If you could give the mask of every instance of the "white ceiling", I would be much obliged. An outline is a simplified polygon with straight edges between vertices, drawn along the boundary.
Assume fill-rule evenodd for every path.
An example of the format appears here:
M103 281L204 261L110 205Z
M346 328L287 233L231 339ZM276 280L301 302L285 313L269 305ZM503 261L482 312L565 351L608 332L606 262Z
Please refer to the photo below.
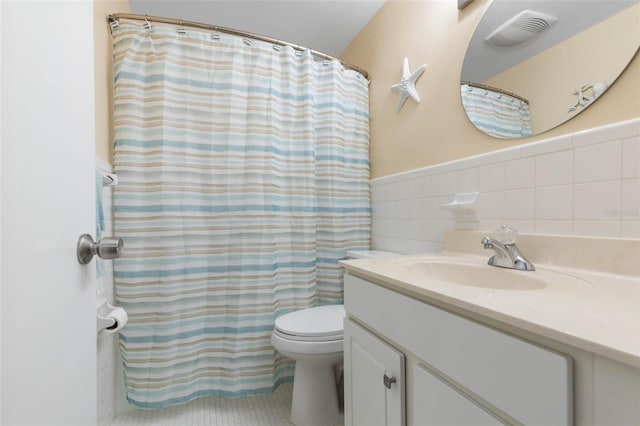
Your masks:
M128 0L132 13L191 21L237 29L278 39L338 57L358 33L380 8L386 0L185 0Z
M478 26L471 41L465 57L461 80L481 83L498 74L568 38L617 13L638 3L638 0L494 0ZM526 42L511 47L499 47L483 41L487 36L503 23L525 9L546 13L557 17L558 19L554 26ZM628 29L631 35L637 29Z

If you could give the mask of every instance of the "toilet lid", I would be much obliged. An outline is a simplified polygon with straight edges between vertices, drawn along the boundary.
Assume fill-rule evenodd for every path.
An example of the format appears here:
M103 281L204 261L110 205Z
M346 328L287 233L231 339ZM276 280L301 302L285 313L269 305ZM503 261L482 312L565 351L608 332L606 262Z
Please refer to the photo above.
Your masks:
M296 340L295 337L311 340L331 340L343 338L343 322L345 315L344 305L331 305L304 309L286 314L276 319L275 324L275 330Z

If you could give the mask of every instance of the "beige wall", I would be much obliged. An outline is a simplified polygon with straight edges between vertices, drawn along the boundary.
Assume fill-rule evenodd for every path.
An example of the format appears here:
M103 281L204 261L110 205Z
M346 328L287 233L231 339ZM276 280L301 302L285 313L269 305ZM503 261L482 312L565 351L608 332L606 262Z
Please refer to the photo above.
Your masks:
M113 150L112 107L112 84L113 80L112 65L112 40L106 18L109 13L130 13L130 8L127 0L94 0L94 35L95 57L95 76L96 142L96 156L112 165Z
M552 128L583 110L579 106L574 112L568 113L568 108L576 102L576 96L572 91L587 83L604 82L611 84L626 66L631 53L636 50L640 41L640 3L604 21L488 80L483 83L516 93L530 100L530 111L533 133ZM635 28L634 33L630 32L628 28Z
M453 0L387 0L387 2L344 51L341 58L365 69L370 73L371 153L371 178L383 176L534 141L640 116L640 59L636 57L625 73L598 101L573 120L539 136L515 141L507 141L491 138L478 130L468 121L461 104L459 92L460 73L467 45L490 0L476 0L460 12L457 8L457 2ZM424 62L428 67L415 86L423 101L418 105L409 98L398 115L395 109L398 94L388 88L399 81L402 69L402 59L407 56L412 71Z

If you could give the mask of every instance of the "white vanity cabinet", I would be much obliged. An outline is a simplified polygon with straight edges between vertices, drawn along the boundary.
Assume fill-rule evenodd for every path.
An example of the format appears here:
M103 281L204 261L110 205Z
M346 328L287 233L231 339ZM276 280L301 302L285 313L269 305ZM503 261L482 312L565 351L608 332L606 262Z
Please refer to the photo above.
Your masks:
M345 425L361 426L377 424L400 425L405 423L411 425L489 425L510 424L573 425L573 370L571 358L507 334L354 276L347 274L345 278L345 306L347 313L345 324ZM396 379L389 390L385 385L384 374L389 378L390 370ZM392 396L399 396L402 407L390 409L396 401L390 401ZM404 403L402 392L407 389Z

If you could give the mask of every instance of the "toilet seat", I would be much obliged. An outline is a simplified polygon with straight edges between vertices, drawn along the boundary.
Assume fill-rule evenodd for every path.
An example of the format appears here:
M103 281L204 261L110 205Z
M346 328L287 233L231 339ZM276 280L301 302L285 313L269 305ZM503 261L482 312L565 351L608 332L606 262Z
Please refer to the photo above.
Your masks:
M290 340L309 342L323 342L341 340L343 339L343 335L345 311L343 305L330 305L305 309L286 314L276 319L274 331L279 337Z

